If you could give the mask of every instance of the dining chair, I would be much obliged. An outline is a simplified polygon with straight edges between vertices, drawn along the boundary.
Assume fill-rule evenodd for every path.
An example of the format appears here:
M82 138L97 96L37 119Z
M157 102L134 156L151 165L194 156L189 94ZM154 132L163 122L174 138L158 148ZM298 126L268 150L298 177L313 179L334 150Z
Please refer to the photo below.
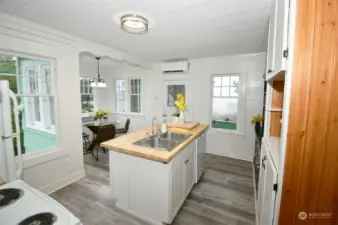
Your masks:
M116 130L116 134L127 134L127 133L129 129L130 124L130 120L129 117L126 121L125 126L123 128L117 129Z

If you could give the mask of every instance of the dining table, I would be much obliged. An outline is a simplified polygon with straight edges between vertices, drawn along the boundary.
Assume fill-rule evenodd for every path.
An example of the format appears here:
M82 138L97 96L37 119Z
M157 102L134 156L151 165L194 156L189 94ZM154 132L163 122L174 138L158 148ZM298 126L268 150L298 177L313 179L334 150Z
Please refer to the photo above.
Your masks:
M98 134L99 134L100 129L105 127L107 126L114 125L114 126L120 123L118 120L95 120L91 121L83 122L82 125L87 127L92 133L93 131L93 137L91 142L88 148L84 150L84 154L86 154L91 153L96 160L98 160L98 155L96 156L93 154L94 148L98 143L97 140L100 138ZM113 130L112 131L113 133Z

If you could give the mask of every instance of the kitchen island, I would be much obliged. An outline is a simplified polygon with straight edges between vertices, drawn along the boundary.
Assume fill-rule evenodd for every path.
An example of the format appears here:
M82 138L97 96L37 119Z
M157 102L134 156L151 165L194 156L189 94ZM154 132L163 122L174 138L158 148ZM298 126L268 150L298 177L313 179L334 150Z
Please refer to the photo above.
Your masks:
M190 136L170 151L166 151L132 144L147 137L147 133L151 133L151 128L147 128L101 143L102 147L109 148L110 174L111 189L113 195L116 199L116 206L143 218L159 224L164 223L170 224L172 222L192 188L203 172L204 155L206 144L206 137L205 133L208 128L208 125L201 124L191 130L175 128L167 129L172 132L185 133L192 134Z

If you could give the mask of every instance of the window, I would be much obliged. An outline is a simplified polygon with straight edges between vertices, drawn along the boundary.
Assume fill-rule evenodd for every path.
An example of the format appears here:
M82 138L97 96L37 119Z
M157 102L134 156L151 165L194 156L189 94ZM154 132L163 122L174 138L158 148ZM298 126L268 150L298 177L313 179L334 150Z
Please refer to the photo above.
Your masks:
M115 100L116 112L129 113L134 113L138 114L142 113L142 105L141 101L142 97L142 83L140 78L131 78L127 79L116 79L115 82Z
M50 70L51 65L50 62L43 61L39 60L35 60L23 58L19 58L21 67L22 75L19 80L21 79L23 84L21 90L24 95L30 95L31 97L24 98L25 109L27 109L26 114L26 125L31 128L54 133L55 131L55 113L54 100L55 96L53 94L52 88L51 69Z
M91 78L80 78L80 85L81 97L81 101L82 113L85 114L86 114L90 112L94 109L94 102L93 89L94 88L90 87L90 82Z
M126 107L125 90L125 80L121 79L117 79L119 80L116 80L116 90L115 94L116 104L116 111L121 112L126 112Z
M21 148L24 153L28 153L55 148L56 146L56 120L57 114L55 85L54 81L55 75L54 70L55 60L51 59L26 57L20 55L0 54L0 80L8 80L10 88L16 96L19 110L19 121L20 131L15 131L14 112L12 115L12 123L13 133L18 132L20 133ZM14 152L17 153L17 142L13 140ZM13 111L13 102L11 105Z
M213 92L212 99L212 128L216 128L230 130L238 130L238 122L239 88L239 75L218 75L212 77L212 88Z
M130 102L129 100L130 108L130 112L135 113L140 113L141 111L141 80L139 79L130 79L129 82L129 92Z

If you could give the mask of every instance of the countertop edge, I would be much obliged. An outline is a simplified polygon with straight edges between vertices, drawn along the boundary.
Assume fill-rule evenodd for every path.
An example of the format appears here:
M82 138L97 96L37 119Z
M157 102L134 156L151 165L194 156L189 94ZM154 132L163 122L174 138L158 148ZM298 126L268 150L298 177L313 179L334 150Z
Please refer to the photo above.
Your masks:
M173 150L173 154L172 154L167 157L162 157L154 155L143 153L145 152L137 152L120 147L114 146L112 146L106 142L103 142L99 145L102 147L109 148L109 150L126 154L131 155L137 157L143 158L162 163L168 163L178 154L182 151L185 147L196 139L209 128L209 125L203 124L198 125L201 126L205 126L195 134L194 134L178 146L177 145L178 150ZM185 130L185 132L192 132L189 130Z

